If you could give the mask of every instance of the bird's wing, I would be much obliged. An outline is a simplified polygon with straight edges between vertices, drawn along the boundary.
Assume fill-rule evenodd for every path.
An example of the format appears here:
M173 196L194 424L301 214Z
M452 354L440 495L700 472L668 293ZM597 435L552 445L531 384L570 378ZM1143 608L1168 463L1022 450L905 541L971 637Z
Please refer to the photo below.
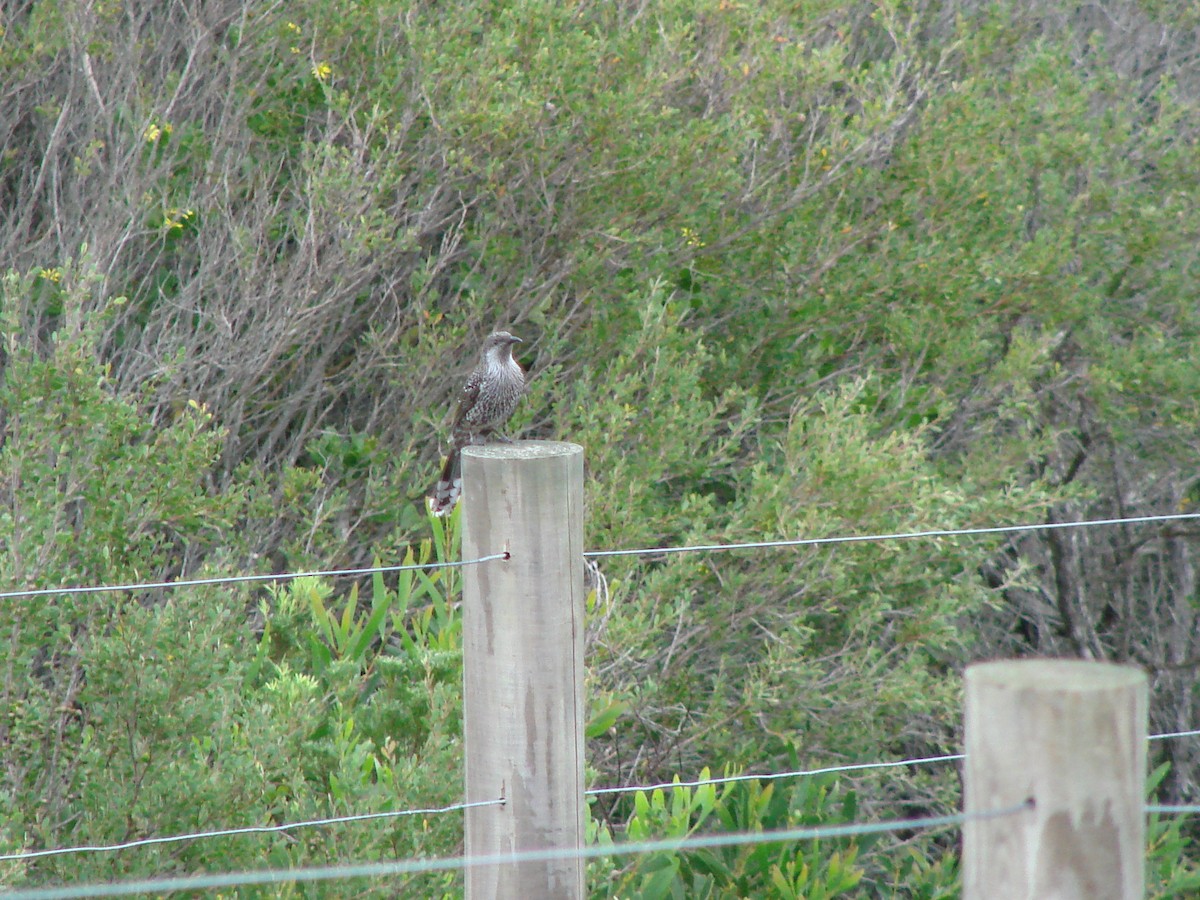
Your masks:
M482 379L476 376L473 372L464 385L457 402L454 412L451 427L452 434L456 432L463 421L465 416L474 404L478 396Z

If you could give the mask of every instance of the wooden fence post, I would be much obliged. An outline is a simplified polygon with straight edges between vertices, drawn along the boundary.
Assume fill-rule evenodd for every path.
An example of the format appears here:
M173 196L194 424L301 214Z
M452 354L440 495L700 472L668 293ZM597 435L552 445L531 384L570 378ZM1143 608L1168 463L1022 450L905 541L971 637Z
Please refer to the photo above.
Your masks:
M505 804L466 810L466 856L498 856L524 850L569 850L582 847L584 839L583 642L584 635L583 450L575 444L527 441L514 444L471 447L463 452L463 557L467 559L507 551L512 558L464 568L463 583L464 722L467 802L505 798ZM584 896L584 863L580 858L469 867L466 873L466 896L478 900L531 900L548 897L576 900Z
M966 670L965 749L965 810L968 815L1006 808L1031 799L1033 808L1010 816L966 821L964 828L963 867L965 900L1035 900L1140 900L1144 895L1146 741L1147 737L1147 678L1138 668L1085 661L1025 660L975 664Z

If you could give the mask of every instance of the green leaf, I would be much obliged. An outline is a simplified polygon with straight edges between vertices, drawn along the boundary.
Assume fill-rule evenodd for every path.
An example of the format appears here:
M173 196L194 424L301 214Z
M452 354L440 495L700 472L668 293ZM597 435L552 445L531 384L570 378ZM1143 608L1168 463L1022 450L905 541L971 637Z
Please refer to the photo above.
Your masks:
M613 727L619 717L629 710L630 704L624 701L611 700L600 710L592 714L585 727L585 737L589 739L601 736Z

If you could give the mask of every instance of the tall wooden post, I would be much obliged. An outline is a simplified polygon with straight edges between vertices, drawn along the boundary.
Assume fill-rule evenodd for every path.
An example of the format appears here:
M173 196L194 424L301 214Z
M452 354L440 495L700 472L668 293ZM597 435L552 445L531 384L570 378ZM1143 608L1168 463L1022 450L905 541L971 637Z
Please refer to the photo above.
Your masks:
M1006 808L1031 799L1033 808L1010 816L967 821L964 826L964 900L1033 900L1136 900L1143 897L1145 826L1144 799L1147 735L1147 678L1138 668L1093 662L1056 660L1023 660L980 664L967 668L965 724L965 810L968 815Z
M583 450L573 443L523 442L467 448L463 454L463 555L467 559L508 550L512 557L463 569L463 627L466 783L467 802L505 798L505 805L470 808L466 811L466 856L499 856L517 851L581 848L584 840L583 641L584 633ZM466 896L478 900L530 900L547 897L575 900L584 896L584 863L578 858L469 867L466 874Z

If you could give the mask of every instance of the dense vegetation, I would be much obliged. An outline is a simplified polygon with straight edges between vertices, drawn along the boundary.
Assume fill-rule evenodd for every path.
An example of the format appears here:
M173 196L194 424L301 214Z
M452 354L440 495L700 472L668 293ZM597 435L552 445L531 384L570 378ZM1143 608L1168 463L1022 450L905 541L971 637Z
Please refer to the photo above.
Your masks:
M1200 18L1191 2L828 2L493 2L17 0L0 12L0 368L0 530L7 587L35 588L421 561L455 553L454 532L426 518L421 497L434 477L445 408L483 333L502 325L522 336L533 388L513 427L523 436L575 440L588 452L588 545L598 548L901 531L1193 511L1199 507ZM1152 673L1154 731L1198 726L1197 528L1184 523L607 562L608 597L593 598L588 639L592 780L605 784L956 751L961 669L976 658L1046 654L1135 662ZM454 571L423 576L4 598L6 661L0 687L0 852L454 802L460 795L460 664ZM592 864L595 896L952 896L955 835L942 832L897 844L885 839ZM850 780L797 781L596 802L591 837L674 835L714 826L751 829L956 808L955 772L933 769ZM2 864L0 883L12 885L458 853L459 820L434 816ZM1176 896L1197 884L1178 822L1153 829L1152 895ZM1196 801L1200 743L1167 740L1152 747L1163 801ZM415 895L457 891L451 875L406 885Z

